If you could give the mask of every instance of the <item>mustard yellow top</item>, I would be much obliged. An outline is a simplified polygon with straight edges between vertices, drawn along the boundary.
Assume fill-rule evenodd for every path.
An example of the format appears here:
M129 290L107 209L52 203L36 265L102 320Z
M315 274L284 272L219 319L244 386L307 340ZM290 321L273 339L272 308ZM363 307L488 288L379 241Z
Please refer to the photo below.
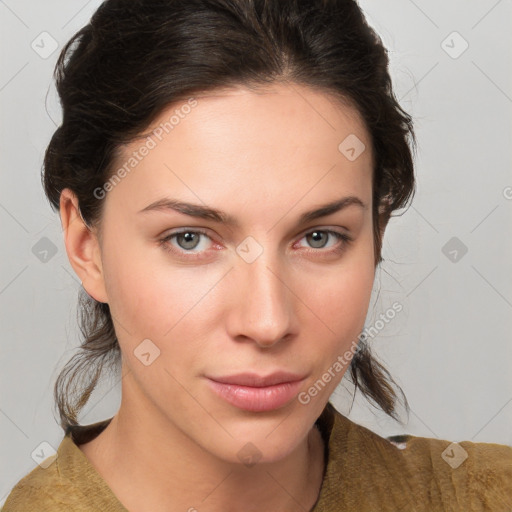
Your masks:
M349 420L329 403L316 423L325 441L327 463L318 500L312 512L356 511L360 512L479 511L512 512L512 447L493 443L451 442L442 440L405 435L385 438ZM2 508L2 512L91 512L128 512L77 446L94 438L109 424L109 419L91 425L74 427L65 436L59 446L55 460L45 469L38 466L15 485Z

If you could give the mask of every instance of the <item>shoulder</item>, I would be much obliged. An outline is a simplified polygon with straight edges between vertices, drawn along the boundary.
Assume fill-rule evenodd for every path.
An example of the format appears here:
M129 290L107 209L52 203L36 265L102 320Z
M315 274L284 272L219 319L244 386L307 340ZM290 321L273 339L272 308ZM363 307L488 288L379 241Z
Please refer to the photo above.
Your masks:
M93 437L107 425L110 419L87 426L74 426L72 435L66 435L62 440L56 453L52 458L48 458L19 481L13 488L7 498L1 512L25 512L35 510L39 512L59 512L99 510L106 512L127 512L76 444Z
M468 441L454 442L432 438L407 436L402 445L397 446L401 451L404 462L411 472L415 471L419 473L415 480L424 487L433 489L441 502L456 507L464 504L468 509L512 511L512 447L493 443L477 443ZM396 440L392 437L390 441L396 446Z
M473 510L512 511L512 447L493 443L453 442L445 440L408 435L383 437L336 412L334 426L329 444L332 467L337 471L340 484L343 476L344 484L350 488L351 499L357 499L374 506L380 506L379 510L392 510L397 507L401 510ZM369 490L368 482L373 483Z
M43 512L55 511L58 512L64 509L59 499L62 494L66 492L65 486L59 476L54 456L52 459L48 458L39 466L37 466L29 473L25 476L13 487L4 504L1 512L21 512L35 509L37 503L37 510Z

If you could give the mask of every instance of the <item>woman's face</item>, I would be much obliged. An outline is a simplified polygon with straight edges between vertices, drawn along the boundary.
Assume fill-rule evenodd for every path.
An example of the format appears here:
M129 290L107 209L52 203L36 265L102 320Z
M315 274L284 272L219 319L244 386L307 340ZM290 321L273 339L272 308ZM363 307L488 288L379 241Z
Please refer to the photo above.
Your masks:
M110 306L123 356L124 371L122 408L170 433L176 432L224 460L240 462L242 454L272 462L287 455L304 440L350 363L338 363L363 329L374 278L372 215L372 159L369 136L356 112L323 93L299 86L276 85L267 91L257 93L241 87L203 95L168 108L150 127L150 136L129 144L115 167L118 179L105 186L101 253L102 283L88 291ZM227 385L214 385L211 380L243 373L266 377L278 372L287 372L304 379L297 384L257 390ZM348 197L357 198L330 214L300 219L304 214ZM164 205L166 201L194 204L187 211L216 210L219 214L187 215Z

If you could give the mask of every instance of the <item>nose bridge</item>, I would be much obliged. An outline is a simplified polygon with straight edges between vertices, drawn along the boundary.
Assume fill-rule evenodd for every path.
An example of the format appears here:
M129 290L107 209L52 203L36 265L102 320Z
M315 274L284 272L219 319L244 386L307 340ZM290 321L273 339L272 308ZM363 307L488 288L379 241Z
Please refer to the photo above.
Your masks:
M290 302L290 292L287 286L279 255L276 250L271 248L269 243L265 248L260 244L259 252L251 262L242 256L237 263L237 274L239 274L240 288L238 295L239 303L239 333L251 338L260 344L268 346L276 343L288 333L291 323L291 315L294 307ZM249 246L250 251L257 248Z

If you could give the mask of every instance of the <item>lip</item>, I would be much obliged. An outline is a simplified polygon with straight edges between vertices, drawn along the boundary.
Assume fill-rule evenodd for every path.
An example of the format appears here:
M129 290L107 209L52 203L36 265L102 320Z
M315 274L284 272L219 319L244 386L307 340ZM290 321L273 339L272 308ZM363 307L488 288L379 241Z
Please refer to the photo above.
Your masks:
M208 377L207 380L211 390L232 405L244 410L255 412L260 412L274 410L282 407L289 403L297 394L306 377L286 372L278 372L265 376L260 376L256 374L246 373L222 377Z

